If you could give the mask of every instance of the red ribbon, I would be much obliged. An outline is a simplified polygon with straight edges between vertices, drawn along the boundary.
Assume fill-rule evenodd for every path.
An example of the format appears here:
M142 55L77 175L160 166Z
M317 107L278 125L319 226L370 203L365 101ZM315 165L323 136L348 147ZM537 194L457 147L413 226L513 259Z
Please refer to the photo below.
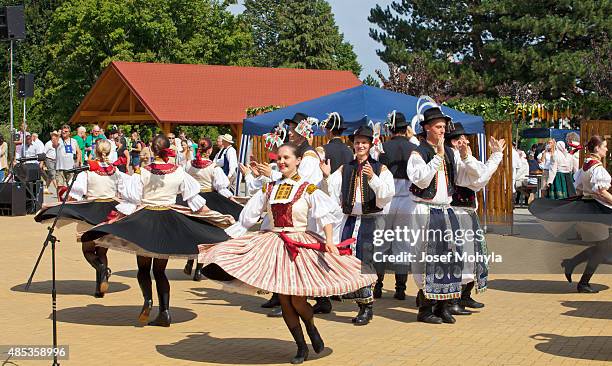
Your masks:
M167 163L170 157L175 157L176 155L175 151L173 149L169 148L163 148L159 153L159 157Z
M289 237L286 232L280 232L280 236L284 243L289 253L291 259L293 262L299 253L298 248L303 248L312 249L324 252L326 251L326 244L317 242L313 243L302 243L294 240ZM354 238L349 238L336 245L339 251L339 255L351 255L352 251L350 245L357 240Z
M278 154L270 152L268 154L268 158L272 161L278 160Z

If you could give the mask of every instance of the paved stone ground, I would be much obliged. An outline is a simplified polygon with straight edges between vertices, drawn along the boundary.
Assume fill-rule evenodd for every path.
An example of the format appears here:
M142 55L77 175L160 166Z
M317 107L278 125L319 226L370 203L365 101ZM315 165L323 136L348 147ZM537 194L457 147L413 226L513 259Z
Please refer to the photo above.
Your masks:
M416 322L415 285L409 280L408 298L402 302L393 299L393 276L387 276L383 298L375 303L375 318L369 326L355 328L350 321L355 312L355 305L334 303L334 313L317 317L317 324L328 348L319 356L312 352L308 365L402 365L431 364L516 365L611 364L612 351L612 274L597 274L592 281L602 292L592 295L578 294L557 269L560 258L572 255L584 247L570 241L556 242L522 212L515 228L516 236L487 235L489 250L504 254L504 263L496 265L489 291L478 297L488 306L477 314L459 318L455 325L428 325ZM265 310L258 307L266 298L225 293L209 281L193 282L182 273L183 261L170 261L168 272L172 285L171 304L174 322L170 328L140 327L135 321L142 302L135 274L135 257L124 253L108 252L113 273L109 294L103 299L93 299L94 272L84 260L74 237L74 228L67 227L58 231L59 243L57 259L59 342L70 346L70 360L62 361L61 365L129 365L286 364L296 349L282 319L267 319ZM31 216L23 217L0 217L0 315L0 344L51 344L50 249L46 252L30 292L24 292L24 287L45 235L45 226L34 223ZM51 364L49 361L15 361L19 365Z

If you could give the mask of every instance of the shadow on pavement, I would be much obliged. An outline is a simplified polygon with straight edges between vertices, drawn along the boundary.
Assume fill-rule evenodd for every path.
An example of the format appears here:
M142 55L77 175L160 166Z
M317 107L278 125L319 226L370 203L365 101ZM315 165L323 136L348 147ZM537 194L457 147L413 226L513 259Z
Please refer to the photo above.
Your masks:
M539 341L545 341L545 343L538 343L535 347L538 351L562 357L601 361L612 361L612 336L577 336L575 337L541 333L529 337Z
M562 314L568 316L588 318L595 319L605 319L612 320L612 302L608 301L565 301L561 303L564 307L573 308L576 310L570 310ZM612 347L612 344L609 345Z
M501 291L523 293L555 294L576 293L576 284L571 284L566 281L540 280L527 280L494 279L488 282L488 288ZM601 291L607 290L610 288L605 285L591 283L591 286L595 289Z
M173 268L164 270L167 277L169 281L192 281L193 274L193 270L191 275L186 275L182 269L177 269ZM122 271L114 272L112 274L120 277L135 278L137 277L137 270L124 270Z
M293 341L265 338L214 338L207 332L188 335L186 339L167 345L157 345L156 348L159 353L167 357L182 360L220 364L245 364L249 365L258 364L288 364L289 360L294 356L297 348ZM309 346L309 355L308 360L315 360L329 355L334 351L327 347L319 354L315 354L307 338Z
M267 315L272 310L263 308L260 305L264 303L270 295L265 298L259 296L242 294L229 292L222 290L202 287L200 288L192 288L189 292L197 297L194 304L212 305L217 306L239 306L241 310L253 313ZM402 301L393 299L394 291L383 290L383 299L376 299L374 303L374 317L381 317L404 323L416 322L416 317L415 296L406 296L406 299ZM354 302L346 302L332 301L332 312L328 314L315 314L316 318L343 323L351 323L351 319L357 314L358 308ZM354 312L354 314L346 315L341 315L336 312ZM226 303L219 303L219 299L228 302Z
M72 323L76 324L102 326L142 326L138 323L137 319L142 306L107 306L96 304L90 304L84 307L76 307L61 309L57 311L57 318L59 322ZM172 319L172 323L181 323L193 320L198 316L190 309L170 306L170 310ZM154 308L149 319L152 320L157 316L157 305Z
M56 280L57 295L88 295L93 296L96 284L95 281L77 280ZM25 283L12 287L10 291L35 293L44 294L51 294L52 280L46 280L48 281L32 282L29 292L25 290ZM114 293L128 290L130 286L123 283L110 281L108 293Z

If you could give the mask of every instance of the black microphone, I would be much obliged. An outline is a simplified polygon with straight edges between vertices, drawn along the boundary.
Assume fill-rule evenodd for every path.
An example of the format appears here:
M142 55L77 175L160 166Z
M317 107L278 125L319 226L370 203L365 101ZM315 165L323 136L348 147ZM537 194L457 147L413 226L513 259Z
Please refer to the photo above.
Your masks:
M65 170L66 173L73 174L73 173L77 174L81 172L90 170L90 167L87 165L81 165L83 166L73 168L68 170Z

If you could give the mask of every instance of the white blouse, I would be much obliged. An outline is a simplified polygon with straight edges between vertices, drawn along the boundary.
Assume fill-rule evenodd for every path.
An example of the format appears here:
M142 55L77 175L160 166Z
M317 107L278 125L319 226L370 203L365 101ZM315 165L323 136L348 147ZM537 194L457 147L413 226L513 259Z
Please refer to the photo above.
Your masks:
M610 187L612 178L606 169L600 164L589 168L586 172L582 169L579 169L574 176L575 187L578 193L582 193L584 197L591 197L594 193L603 189L607 191ZM600 203L608 207L612 208L612 205L611 205L596 198L595 199ZM590 160L588 157L584 162Z
M193 166L190 159L186 164L186 172L195 179L200 185L201 190L208 190L213 189L225 197L229 198L233 196L232 192L228 188L230 183L228 178L220 167L213 163L204 168L198 168Z
M288 230L286 228L276 227L271 212L271 206L276 203L282 204L292 202L299 187L307 181L303 179L296 180L287 178L275 181L272 192L267 193L262 188L248 201L241 213L238 222L224 230L228 235L235 238L244 235L248 229L257 223L262 215L267 212L269 219L268 225L264 229L275 231L312 231L322 234L324 226L328 224L336 225L342 220L343 216L341 209L329 196L319 189L309 192L307 188L291 207L293 227ZM275 199L276 193L281 184L287 184L292 186L291 192L287 197L280 199Z
M85 197L88 199L108 199L115 198L117 194L120 176L125 174L116 169L113 175L100 175L93 171L87 171L78 173L75 181L69 195L72 198L76 200L81 200ZM106 167L109 165L101 162L99 166Z

